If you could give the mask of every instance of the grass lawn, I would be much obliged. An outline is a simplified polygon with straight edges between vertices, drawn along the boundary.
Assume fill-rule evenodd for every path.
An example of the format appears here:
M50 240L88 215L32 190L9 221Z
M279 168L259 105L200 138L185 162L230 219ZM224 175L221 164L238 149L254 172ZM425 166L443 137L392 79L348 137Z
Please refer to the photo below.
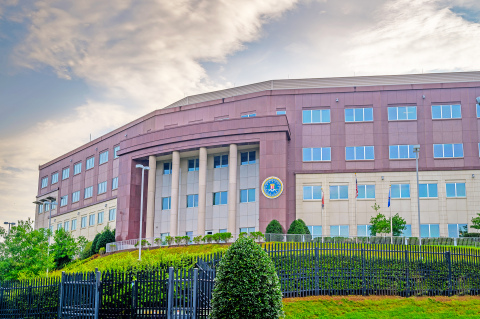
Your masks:
M374 296L370 297L354 296L335 297L315 296L317 297L295 298L290 298L284 299L284 310L286 315L286 319L297 318L373 318L390 318L394 319L399 318L406 318L410 319L423 318L480 318L480 297L415 297L407 298Z

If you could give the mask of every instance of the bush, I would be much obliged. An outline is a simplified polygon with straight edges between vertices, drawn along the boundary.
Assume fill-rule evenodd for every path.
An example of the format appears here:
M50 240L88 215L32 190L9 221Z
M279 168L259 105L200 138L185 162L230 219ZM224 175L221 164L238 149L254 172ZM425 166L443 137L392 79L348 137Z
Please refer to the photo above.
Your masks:
M107 250L103 247L102 246L99 250L99 254L101 255L105 255L106 251Z
M273 219L268 225L266 229L266 233L275 234L284 234L283 228L282 227L278 220Z
M142 247L144 247L151 246L151 245L148 240L144 239L142 239L141 242ZM139 243L138 242L133 246L138 247Z
M91 247L93 242L88 242L85 246L83 250L81 252L79 256L79 257L81 260L86 259L92 256L93 255Z
M203 240L203 236L197 236L193 238L193 242L196 244L200 244Z
M166 235L165 240L168 245L172 245L175 239L175 238L171 236L167 236Z
M212 234L212 238L217 244L220 243L221 239L221 233L217 233L213 235Z
M203 241L207 243L211 243L213 239L213 235L207 234L209 235L205 235L203 238Z
M252 232L249 234L251 238L252 238L256 241L260 241L265 239L265 237L262 232Z
M227 243L231 238L232 240L232 234L230 232L226 232L224 233L220 233L221 240Z
M273 263L264 250L250 238L246 237L240 237L236 242L231 245L217 266L217 271L211 304L213 308L209 317L213 319L228 318L237 318L241 319L246 318L279 318L283 315L282 306L282 293L278 277Z
M310 235L310 230L309 232L308 228L302 219L297 219L299 220L294 220L290 226L289 230L288 230L287 234L305 234Z
M190 242L191 241L190 236L186 235L182 237L183 241L185 245L188 245Z
M96 243L96 251L99 252L100 248L106 248L106 245L109 243L115 242L115 238L114 231L110 230L109 226L106 226L102 232L100 234Z
M461 237L480 237L480 233L463 233Z
M175 242L178 246L179 245L181 244L183 240L183 236L176 236L175 238Z
M97 245L97 243L101 235L101 233L97 233L92 242L91 249L91 255L94 255L98 253L98 250L96 249Z
M162 245L162 239L160 238L155 238L154 241L155 244L159 246Z

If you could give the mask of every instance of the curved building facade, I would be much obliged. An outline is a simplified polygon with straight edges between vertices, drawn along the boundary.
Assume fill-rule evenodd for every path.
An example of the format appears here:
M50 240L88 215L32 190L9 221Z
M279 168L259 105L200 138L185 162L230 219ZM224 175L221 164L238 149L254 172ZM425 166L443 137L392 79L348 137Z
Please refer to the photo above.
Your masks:
M242 231L264 231L270 220L277 219L286 229L295 218L302 218L315 236L364 236L369 234L368 222L375 213L372 207L376 202L385 215L397 213L408 221L405 235L418 235L417 196L420 196L421 217L420 230L424 237L455 236L477 214L480 200L480 151L480 107L476 99L480 94L480 72L269 81L185 98L167 107L153 112L40 166L37 202L50 196L58 200L51 213L53 230L63 226L75 235L91 239L108 224L116 230L117 240L138 238L140 219L141 169L136 168L137 164L149 165L150 169L145 175L143 234L147 238L169 235L193 235L226 231L236 234ZM37 205L35 227L48 227L49 206ZM419 165L420 187L416 185L414 145L420 145Z

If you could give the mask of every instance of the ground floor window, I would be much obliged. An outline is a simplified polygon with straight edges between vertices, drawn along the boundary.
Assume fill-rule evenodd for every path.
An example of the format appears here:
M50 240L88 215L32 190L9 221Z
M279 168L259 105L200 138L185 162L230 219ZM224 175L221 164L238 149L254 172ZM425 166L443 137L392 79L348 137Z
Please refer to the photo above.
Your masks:
M360 237L367 237L371 236L371 225L357 225L357 236Z
M312 237L313 238L321 237L322 235L322 226L307 226L307 227L309 230Z
M330 236L333 237L338 237L336 236L344 237L348 237L349 235L349 225L331 225L330 228Z
M451 237L460 237L461 233L466 232L464 233L468 232L468 228L467 224L448 224L448 236Z
M255 232L255 227L243 227L245 228L240 228L240 233L248 233Z
M420 230L420 234L422 238L433 237L440 237L439 224L421 224Z

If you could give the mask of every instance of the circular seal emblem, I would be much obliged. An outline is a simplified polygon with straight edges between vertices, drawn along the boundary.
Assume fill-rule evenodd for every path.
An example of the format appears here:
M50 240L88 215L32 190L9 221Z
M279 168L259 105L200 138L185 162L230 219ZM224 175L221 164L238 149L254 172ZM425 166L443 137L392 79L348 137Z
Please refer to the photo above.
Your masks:
M273 176L265 179L262 185L262 193L263 193L265 197L272 199L276 198L280 196L283 190L283 185L282 181L278 178Z

